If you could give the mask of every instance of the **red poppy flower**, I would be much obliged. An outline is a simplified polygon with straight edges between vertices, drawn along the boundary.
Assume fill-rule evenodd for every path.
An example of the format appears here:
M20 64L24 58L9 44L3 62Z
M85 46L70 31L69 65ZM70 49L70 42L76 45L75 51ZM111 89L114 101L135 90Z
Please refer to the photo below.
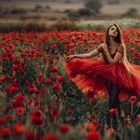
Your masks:
M134 55L135 58L139 58L140 57L140 53L139 52L135 52Z
M9 129L9 128L4 127L0 129L0 132L3 139L9 139L11 133Z
M68 57L71 53L72 52L67 52L66 54Z
M135 48L131 48L130 50L129 48L129 52L135 52Z
M57 79L57 81L62 82L64 80L64 76L58 76Z
M44 140L58 140L58 137L54 134L48 134L47 136L42 139Z
M12 85L7 85L9 86L5 87L5 91L9 93L14 93L18 91L18 88Z
M0 77L0 82L3 82L8 78L4 75Z
M32 84L30 88L28 90L29 95L30 94L34 93L38 93L38 90L35 84Z
M34 110L32 113L31 119L31 123L37 126L43 126L44 124L43 118L43 114L41 110Z
M50 65L54 65L55 63L54 59L53 61L52 59L49 63Z
M14 135L23 135L25 132L25 128L23 124L22 124L17 123L13 125L13 127L12 131Z
M62 124L59 128L59 129L61 133L65 133L69 131L71 127L70 125L66 124Z
M135 97L137 96L131 96L129 99L129 103L131 103L131 104L135 103L137 98Z
M114 115L117 111L117 108L112 108L109 110L110 114Z
M52 118L57 118L58 117L60 113L59 109L53 109L52 111L51 109L51 115L54 117Z
M44 126L44 122L42 118L43 117L36 116L32 116L31 119L31 124L33 124L38 127L39 125L40 127Z
M55 73L59 70L56 68L51 68L50 71L51 73Z
M16 96L15 97L13 101L13 105L16 107L24 105L24 95L22 93Z
M97 130L99 126L97 122L93 121L94 122L87 122L86 121L85 126L87 130L88 131L96 131Z
M19 107L15 109L17 110L16 111L17 115L23 115L25 112L23 107Z
M35 110L32 112L32 116L34 116L41 117L41 119L43 114L41 110Z
M36 79L37 83L41 83L43 78L42 75L38 75Z
M13 49L14 47L14 45L12 44L8 44L8 46L6 46L10 49Z
M47 78L45 81L46 86L47 85L50 84L51 80Z
M83 50L85 51L83 52L87 52L89 50L86 46Z
M120 92L119 96L119 100L122 102L126 101L128 97L128 95L126 93L122 92Z
M62 90L62 86L59 84L53 84L52 86L52 90L53 89L60 91Z
M87 139L90 140L101 140L101 136L99 132L97 131L90 131L92 132L88 132L86 136Z

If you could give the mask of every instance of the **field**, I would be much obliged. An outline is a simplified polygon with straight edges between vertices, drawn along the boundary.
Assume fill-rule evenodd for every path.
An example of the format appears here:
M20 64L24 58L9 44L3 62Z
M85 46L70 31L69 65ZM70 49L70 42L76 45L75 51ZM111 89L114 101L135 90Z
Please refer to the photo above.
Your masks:
M109 109L109 95L103 91L96 92L85 87L84 91L78 88L74 82L70 79L64 66L66 56L78 54L88 53L96 48L104 40L106 28L113 23L119 24L122 30L123 38L126 47L128 60L132 64L140 65L140 3L138 0L126 2L122 2L121 4L111 5L105 3L99 15L90 18L86 17L81 17L77 19L72 19L67 16L67 11L76 10L84 7L82 0L77 0L68 3L64 2L37 2L12 0L10 1L0 1L0 140L74 140L140 140L140 97L134 95L130 96L121 90L119 96L121 111L120 115L116 108ZM122 15L131 8L137 9L137 15L126 16ZM112 119L108 122L109 116L116 116L116 123ZM91 64L95 59L100 60L100 56L97 56L90 59ZM77 65L71 75L75 76L77 72ZM83 69L83 74L87 74ZM102 81L105 79L99 79Z
M0 34L0 90L0 138L6 140L17 139L25 139L54 140L110 140L120 137L120 139L129 140L134 139L139 140L140 118L140 101L139 97L133 96L129 97L123 93L120 94L121 108L122 112L121 117L117 117L118 125L117 133L112 127L107 126L106 122L108 111L108 96L102 92L98 93L94 96L94 92L88 94L83 94L68 77L68 76L64 68L65 57L68 55L78 53L87 53L94 49L104 38L104 31L96 32L90 31L78 32L79 31L68 32L64 31L60 32L25 33L13 32L5 34ZM123 37L127 48L128 58L131 63L140 64L140 29L127 29L123 31ZM119 116L118 114L114 109L109 111ZM129 132L132 135L128 135Z

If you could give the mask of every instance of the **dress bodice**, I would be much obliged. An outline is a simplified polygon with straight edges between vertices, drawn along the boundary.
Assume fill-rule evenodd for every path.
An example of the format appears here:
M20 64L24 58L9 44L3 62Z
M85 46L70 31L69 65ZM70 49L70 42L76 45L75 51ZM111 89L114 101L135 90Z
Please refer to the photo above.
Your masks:
M108 60L107 59L105 53L104 55L104 51L101 47L101 50L100 50L102 54L103 58L104 61L109 64ZM110 54L112 58L114 58L117 51L116 49L115 53L111 54Z
M111 54L110 54L113 59L116 53L116 50L115 53Z
M117 46L117 47L116 51L112 54L110 54L112 58L114 58L116 53L119 52L123 54L124 53L124 49L122 45L121 45ZM100 48L99 46L98 51L101 52L103 61L107 63L108 65L109 63L106 56L106 55L103 48L101 46ZM109 51L109 53L110 53L110 52ZM119 62L119 61L118 60L118 62Z

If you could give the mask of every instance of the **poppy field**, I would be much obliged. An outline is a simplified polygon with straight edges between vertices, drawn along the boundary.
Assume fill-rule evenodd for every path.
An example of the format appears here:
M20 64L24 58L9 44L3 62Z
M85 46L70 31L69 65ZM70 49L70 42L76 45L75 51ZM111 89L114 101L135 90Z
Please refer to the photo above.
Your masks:
M90 93L86 96L69 80L63 65L65 61L65 57L72 54L88 53L99 45L104 39L104 31L61 31L59 32L34 32L24 33L18 32L0 33L0 139L5 140L13 140L17 139L26 140L101 140L115 140L116 136L123 140L138 140L140 136L139 132L140 128L140 98L133 96L129 97L122 93L119 96L121 103L121 117L118 117L118 131L116 132L113 128L106 125L106 115L109 113L117 113L115 107L108 111L108 97L101 93L94 96ZM126 45L127 51L127 55L129 62L140 65L140 29L123 29L123 39Z

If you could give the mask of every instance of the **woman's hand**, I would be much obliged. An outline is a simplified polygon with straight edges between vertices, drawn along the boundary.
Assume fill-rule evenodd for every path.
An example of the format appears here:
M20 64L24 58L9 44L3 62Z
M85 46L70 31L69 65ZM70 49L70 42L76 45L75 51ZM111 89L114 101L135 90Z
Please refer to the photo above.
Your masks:
M65 60L65 61L69 61L71 59L75 57L75 55L70 55L66 57Z
M102 43L100 47L103 48L104 52L108 51L108 48L106 43L103 43L103 45Z

